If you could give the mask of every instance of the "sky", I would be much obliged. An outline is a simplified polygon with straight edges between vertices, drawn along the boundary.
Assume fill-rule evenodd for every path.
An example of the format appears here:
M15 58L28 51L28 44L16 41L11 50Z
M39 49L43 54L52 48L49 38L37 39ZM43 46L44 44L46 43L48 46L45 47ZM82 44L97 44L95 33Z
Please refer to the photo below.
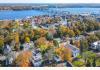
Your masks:
M0 0L0 3L100 3L100 0Z

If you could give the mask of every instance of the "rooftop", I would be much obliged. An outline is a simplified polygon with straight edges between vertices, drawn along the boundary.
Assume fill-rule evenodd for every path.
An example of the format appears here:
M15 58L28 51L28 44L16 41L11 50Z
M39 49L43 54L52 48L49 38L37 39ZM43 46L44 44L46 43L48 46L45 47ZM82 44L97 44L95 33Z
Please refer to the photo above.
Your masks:
M100 44L100 41L98 41L94 42L91 44L96 45Z

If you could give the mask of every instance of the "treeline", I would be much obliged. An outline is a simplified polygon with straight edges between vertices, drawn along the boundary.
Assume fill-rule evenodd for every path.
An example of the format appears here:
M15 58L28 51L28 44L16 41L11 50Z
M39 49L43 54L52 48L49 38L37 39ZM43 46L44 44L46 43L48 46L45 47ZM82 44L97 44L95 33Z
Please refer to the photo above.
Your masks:
M47 7L45 6L0 6L0 10L29 10L36 9L34 10L43 9L47 9Z

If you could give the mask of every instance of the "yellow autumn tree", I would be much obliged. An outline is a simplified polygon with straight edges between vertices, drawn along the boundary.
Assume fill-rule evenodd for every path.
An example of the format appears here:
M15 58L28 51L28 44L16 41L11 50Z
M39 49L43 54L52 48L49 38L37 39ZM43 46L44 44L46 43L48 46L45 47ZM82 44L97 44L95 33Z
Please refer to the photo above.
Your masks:
M59 46L61 47L55 49L55 53L59 56L61 56L59 57L63 60L62 61L66 60L71 62L72 60L72 55L71 51L68 47L64 47L64 45Z
M76 36L75 35L75 34L73 30L69 30L69 33L68 33L70 37Z
M17 31L15 34L14 41L15 39L15 43L19 43L19 33Z
M76 29L74 30L75 34L76 35L80 35L81 34L80 30Z
M0 53L2 53L2 49L4 44L4 38L3 40L2 36L0 36Z
M25 42L28 43L30 42L30 38L29 37L25 37Z
M42 53L43 52L44 52L53 46L53 41L47 41L45 37L40 37L42 38L37 39L36 44L36 46L40 48Z
M60 34L60 36L66 36L68 34L70 29L67 27L62 25L58 27L58 31Z

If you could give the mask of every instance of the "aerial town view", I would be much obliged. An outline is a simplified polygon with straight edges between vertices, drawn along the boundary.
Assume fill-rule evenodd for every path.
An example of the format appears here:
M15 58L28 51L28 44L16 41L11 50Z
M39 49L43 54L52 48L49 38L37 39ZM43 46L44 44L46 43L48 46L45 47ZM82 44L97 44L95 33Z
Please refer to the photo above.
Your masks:
M100 67L100 4L0 4L0 67Z

